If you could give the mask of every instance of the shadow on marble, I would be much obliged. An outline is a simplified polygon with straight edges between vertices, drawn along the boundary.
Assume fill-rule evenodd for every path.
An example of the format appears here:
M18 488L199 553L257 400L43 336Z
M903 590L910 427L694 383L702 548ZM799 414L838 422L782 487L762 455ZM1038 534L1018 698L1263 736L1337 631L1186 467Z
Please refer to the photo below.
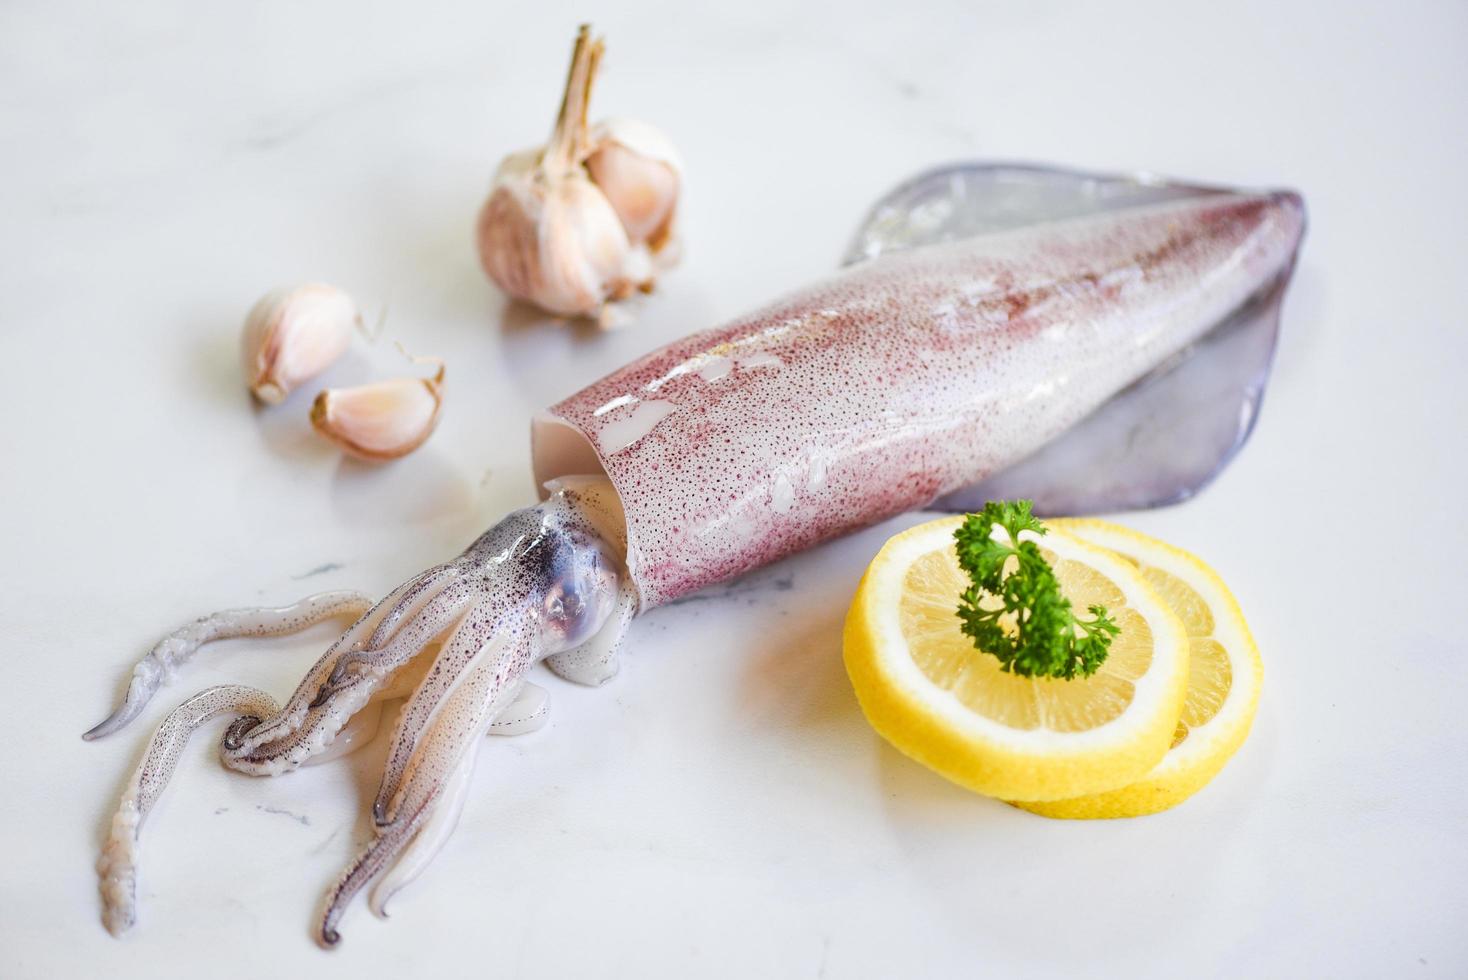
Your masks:
M741 702L751 714L795 732L802 743L815 739L840 744L870 733L845 672L841 650L841 633L844 610L831 603L829 608L803 609L799 616L781 616L775 626L751 650L742 676ZM770 596L770 589L791 590L789 575L772 577L758 592ZM734 589L733 596L751 591Z
M1019 812L1002 801L979 794L952 782L905 755L873 732L879 776L890 812L899 823L908 823L911 818L931 819L940 813L955 814L978 820L997 813Z
M192 387L192 398L231 410L258 405L250 394L242 378L239 326L226 330L222 324L211 322L207 329L191 331L192 346L185 354L184 368L181 372L186 383Z
M556 317L520 301L503 297L495 321L500 339L499 355L505 367L496 374L514 385L521 399L538 409L574 391L577 385L596 376L582 377L586 365L603 361L594 352L610 343L610 334L588 319Z
M261 441L272 454L288 463L323 462L332 456L340 454L338 450L315 432L309 423L309 396L297 391L280 406L253 405L256 427Z
M740 694L751 713L792 730L794 743L820 759L833 780L877 780L895 825L912 827L927 820L958 814L965 820L983 820L995 814L1018 813L1004 803L969 791L947 780L897 751L870 726L861 710L842 659L842 633L848 597L844 589L803 590L795 587L793 572L778 565L764 574L757 573L681 601L761 596L768 602L778 593L788 593L799 606L799 615L781 616L773 635L767 634L751 652Z
M501 305L497 319L503 336L513 336L548 330L564 331L577 343L593 342L606 333L595 321L585 317L565 317L549 313L525 302L501 295ZM498 292L492 285L487 287Z
M471 513L476 503L476 489L455 466L431 446L426 446L413 454L412 465L400 465L400 461L371 465L343 455L330 482L333 510L348 523L378 528L395 525L422 525Z

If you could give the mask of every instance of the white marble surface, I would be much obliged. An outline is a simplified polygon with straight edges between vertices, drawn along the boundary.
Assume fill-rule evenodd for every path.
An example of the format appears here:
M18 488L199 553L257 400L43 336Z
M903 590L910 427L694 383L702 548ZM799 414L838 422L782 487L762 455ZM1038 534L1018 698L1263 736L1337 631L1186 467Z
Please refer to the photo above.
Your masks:
M1461 624L1466 340L1467 9L1461 4L836 4L599 5L9 3L0 8L0 352L0 617L5 645L0 972L4 977L234 975L744 976L1055 975L1463 976L1468 969L1468 779L1461 722L1468 658ZM1172 814L1124 823L1052 823L960 791L887 749L863 723L839 661L838 623L862 566L903 518L640 620L624 674L599 691L548 680L554 718L541 733L487 745L459 835L386 924L354 906L339 951L321 952L308 933L323 889L363 837L380 744L345 763L263 781L224 771L201 737L146 832L141 924L121 943L103 933L92 864L111 806L149 726L190 689L233 678L285 693L330 635L324 628L296 640L213 648L126 733L94 745L77 737L113 703L129 665L162 631L198 611L334 585L383 591L531 497L525 427L531 411L658 342L719 320L829 269L863 208L890 184L929 163L972 157L1023 158L1303 189L1313 218L1261 427L1238 463L1197 502L1129 520L1208 556L1237 588L1268 661L1266 690L1252 739L1212 787ZM594 17L611 44L596 109L656 120L688 157L687 260L632 329L605 337L540 322L507 307L476 269L468 231L495 160L546 131L575 18ZM417 457L381 471L341 462L305 425L309 393L268 414L253 412L235 373L235 330L263 289L310 277L339 283L388 316L387 336L448 359L452 397L440 431ZM330 376L344 382L397 363L388 343L358 353Z

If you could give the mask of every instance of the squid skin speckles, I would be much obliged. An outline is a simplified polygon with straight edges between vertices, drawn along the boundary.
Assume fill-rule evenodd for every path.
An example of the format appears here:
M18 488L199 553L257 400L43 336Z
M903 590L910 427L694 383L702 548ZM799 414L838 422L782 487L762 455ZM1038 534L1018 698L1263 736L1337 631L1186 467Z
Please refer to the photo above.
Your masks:
M135 922L140 832L193 731L220 715L232 716L219 748L224 765L252 775L277 775L351 750L371 737L384 702L402 700L374 805L374 833L331 889L317 936L329 947L353 895L372 882L374 911L421 871L453 828L482 736L534 730L547 718L546 695L525 678L542 659L561 678L594 686L613 677L630 623L638 613L901 511L935 505L967 508L997 487L1061 511L1153 505L1193 494L1236 452L1258 412L1283 294L1305 226L1302 199L1290 192L1248 192L1003 165L967 165L924 174L883 199L860 229L845 271L743 318L656 350L560 402L535 421L531 449L542 502L506 516L457 557L414 576L373 606L360 593L325 593L279 609L237 609L196 621L168 636L139 664L120 708L87 737L108 736L140 714L166 677L212 638L288 633L332 615L358 616L282 704L256 689L226 684L193 696L162 721L124 793L98 866L106 927L120 933Z
M628 567L645 605L653 606L903 511L925 507L1031 455L1204 335L1290 267L1304 226L1300 197L1283 193L1207 193L884 254L733 323L668 345L557 404L538 420L535 432L537 476L550 477L569 459L605 470L622 498L627 517ZM642 425L633 425L641 408L654 400L662 407Z

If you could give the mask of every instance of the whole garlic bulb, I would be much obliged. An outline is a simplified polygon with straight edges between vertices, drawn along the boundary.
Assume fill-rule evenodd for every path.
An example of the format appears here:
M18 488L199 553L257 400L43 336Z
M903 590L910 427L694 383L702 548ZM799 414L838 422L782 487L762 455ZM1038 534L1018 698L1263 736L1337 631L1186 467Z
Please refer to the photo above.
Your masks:
M678 192L682 177L681 165L666 138L649 126L624 120L607 122L589 134L586 119L591 88L605 44L591 38L584 24L578 32L563 101L548 145L510 155L501 163L477 223L477 243L483 269L506 293L556 314L595 316L605 325L612 319L607 303L653 288L656 268L669 264L677 251L665 247L672 241Z
M546 179L536 152L514 154L501 165L494 188L480 214L478 236L481 261L489 276L508 294L560 315L584 315L598 312L607 299L625 295L632 289L625 277L631 245L614 208L585 175L572 169L552 179Z
M353 329L360 324L360 313L350 296L335 287L320 283L312 283L290 288L278 289L261 298L248 313L242 336L243 365L248 385L256 397L268 404L278 404L299 384L324 370L344 353L350 344Z
M401 378L349 388L322 390L314 401L310 416L313 427L349 454L365 461L380 462L401 457L422 445L436 428L442 405L444 369L441 361L436 376L428 379Z

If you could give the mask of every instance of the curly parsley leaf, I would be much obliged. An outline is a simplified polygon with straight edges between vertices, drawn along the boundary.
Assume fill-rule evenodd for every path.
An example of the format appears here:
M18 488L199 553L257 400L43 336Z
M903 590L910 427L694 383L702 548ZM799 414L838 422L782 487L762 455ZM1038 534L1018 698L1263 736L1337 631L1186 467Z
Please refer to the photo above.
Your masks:
M1005 671L1028 677L1073 678L1092 675L1107 657L1110 642L1121 631L1102 605L1089 606L1090 620L1077 619L1052 570L1033 540L1019 538L1022 530L1044 535L1048 530L1031 512L1031 501L989 502L979 514L969 514L955 533L959 563L973 583L962 593L957 611L963 633L972 638L978 650L996 656ZM993 535L995 525L1003 529L1003 536Z

